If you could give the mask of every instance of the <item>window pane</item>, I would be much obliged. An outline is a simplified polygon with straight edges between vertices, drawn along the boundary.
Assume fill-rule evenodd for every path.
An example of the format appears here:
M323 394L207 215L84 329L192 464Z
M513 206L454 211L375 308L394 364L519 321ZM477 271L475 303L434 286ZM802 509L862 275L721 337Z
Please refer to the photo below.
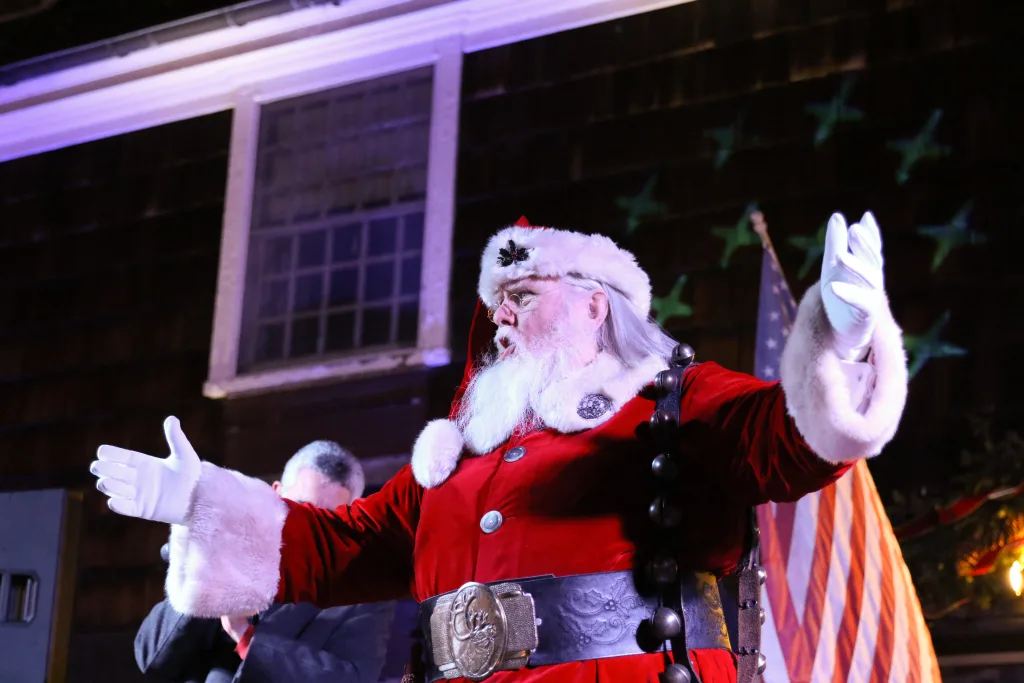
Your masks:
M370 264L366 268L366 277L364 293L364 300L368 302L378 301L391 297L393 292L394 274L394 261L388 261L381 263Z
M259 202L259 218L256 227L269 227L283 225L287 220L291 204L291 194L286 194L278 193L276 194L265 194Z
M313 317L311 318L304 318L293 321L292 326L292 330L290 356L292 358L311 355L315 354L317 350L317 343L319 332L319 317Z
M399 306L398 327L398 342L405 343L415 344L418 336L418 328L419 306L418 301L404 302Z
M371 208L385 206L391 203L392 193L392 172L388 171L363 175L363 187L362 206L365 208Z
M293 178L293 156L291 150L283 149L263 154L260 161L262 165L260 181L265 188L286 188Z
M358 293L358 268L348 268L333 271L331 275L329 299L329 305L333 307L353 304L356 302Z
M291 138L293 134L294 109L291 106L272 113L265 119L266 123L263 129L263 138L262 143L265 145L275 145L285 142Z
M260 297L258 317L262 319L268 318L279 317L285 314L287 309L288 291L288 280L274 280L263 283L260 289Z
M291 269L291 248L292 238L287 236L269 238L263 241L263 256L261 272L262 276L286 273Z
M320 187L316 186L308 186L294 190L293 195L293 202L292 206L293 220L297 222L314 220L320 216L321 212L321 202L322 192Z
M426 195L426 181L427 175L425 166L417 165L402 168L396 171L395 178L397 201L410 201L418 199L423 199Z
M339 351L351 349L354 345L355 311L350 311L331 315L327 319L326 351Z
M404 258L402 262L401 283L400 293L404 295L411 294L415 294L419 292L421 283L421 260L419 256Z
M368 256L376 256L394 253L397 246L397 218L372 220L369 225L369 235Z
M352 261L359 258L361 250L361 243L362 225L357 223L334 227L332 238L332 263L338 263Z
M325 260L326 252L326 231L320 229L319 231L303 233L299 237L298 267L303 268L323 265Z
M360 91L352 94L346 94L339 97L334 101L332 111L332 123L331 128L336 131L343 131L349 129L360 127L362 104L364 94Z
M300 118L299 133L306 138L317 139L323 138L326 132L327 117L328 111L328 102L320 101L306 107L300 112Z
M350 213L354 211L358 205L359 199L358 194L359 182L357 178L348 178L335 183L326 190L327 198L328 213L332 215Z
M362 336L360 345L364 347L387 344L391 337L391 307L383 308L364 309L362 321Z
M258 362L279 359L283 356L284 338L284 323L278 323L270 325L260 325L257 332L255 355L255 360Z
M424 214L421 212L407 215L404 219L403 250L421 249L423 244Z
M317 310L321 307L323 283L323 275L321 272L297 277L295 283L295 292L293 306L293 310L297 312L301 312Z

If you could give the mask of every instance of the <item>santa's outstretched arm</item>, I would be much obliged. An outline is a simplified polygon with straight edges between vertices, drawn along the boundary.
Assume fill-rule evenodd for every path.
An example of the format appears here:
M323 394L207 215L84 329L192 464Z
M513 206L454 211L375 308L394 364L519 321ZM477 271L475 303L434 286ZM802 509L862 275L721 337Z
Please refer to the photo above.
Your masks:
M781 381L768 382L706 362L687 371L680 412L693 435L715 435L705 448L716 455L706 460L711 476L721 476L745 504L794 501L839 479L855 461L877 455L896 432L906 401L908 376L900 331L892 316L883 290L881 240L874 219L869 214L848 229L841 215L831 217L821 281L812 287L801 302L783 352L780 369Z
M98 477L97 488L109 496L108 506L119 514L172 524L166 591L172 607L180 613L201 617L257 614L274 602L310 602L322 607L395 598L407 595L410 586L412 550L422 488L416 483L408 466L374 495L333 511L282 499L265 482L201 461L186 438L176 418L170 417L163 424L171 455L164 459L108 445L101 446L89 470Z
M828 225L821 280L809 289L801 302L781 358L780 375L787 411L807 444L819 457L836 464L876 456L896 432L907 398L908 374L901 332L892 316L884 287L882 248L879 228L872 214L866 213L860 221L848 227L842 215L834 213Z

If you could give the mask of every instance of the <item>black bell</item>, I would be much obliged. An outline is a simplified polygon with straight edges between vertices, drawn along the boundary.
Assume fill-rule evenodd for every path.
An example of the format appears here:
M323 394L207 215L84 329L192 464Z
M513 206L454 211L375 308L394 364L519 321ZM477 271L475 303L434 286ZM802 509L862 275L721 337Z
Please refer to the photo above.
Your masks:
M682 631L682 620L679 614L673 609L666 607L659 607L655 612L652 618L653 634L660 640L670 640L678 636Z
M670 481L674 480L678 474L678 466L671 455L662 453L656 456L652 462L652 471L655 476L661 480Z
M676 663L672 663L659 676L659 683L691 683L691 676L689 671L683 665Z
M648 510L650 518L656 523L664 527L669 528L675 527L681 522L682 516L681 510L675 505L668 501L663 496L659 496L651 502Z
M668 585L673 583L677 580L678 574L678 566L676 560L670 557L662 557L651 560L648 564L648 573L651 580L660 585Z
M695 353L692 347L687 344L683 343L678 345L673 349L671 357L671 363L676 366L681 367L686 367L692 362L695 356Z
M766 582L767 576L767 572L763 566L758 566L757 570L757 574L758 580L760 585L762 585Z
M657 410L651 415L650 422L651 426L656 428L668 426L674 424L675 420L671 414L666 411Z
M656 375L654 384L656 389L663 394L668 394L677 389L679 377L677 373L670 369L661 371Z
M757 669L757 674L763 674L766 669L767 662L766 658L763 653L759 653L757 660L758 664Z

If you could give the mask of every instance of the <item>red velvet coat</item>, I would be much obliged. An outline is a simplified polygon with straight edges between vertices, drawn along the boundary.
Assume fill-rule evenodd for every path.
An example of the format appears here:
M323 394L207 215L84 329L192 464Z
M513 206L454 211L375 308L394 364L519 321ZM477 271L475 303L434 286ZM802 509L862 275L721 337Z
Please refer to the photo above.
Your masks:
M645 513L654 491L649 466L653 454L640 449L634 432L650 418L656 401L648 388L598 427L569 435L546 430L514 438L487 455L463 458L447 481L432 489L423 489L407 465L379 492L346 508L329 511L289 502L284 527L277 601L311 601L323 607L407 596L420 600L456 589L468 581L490 582L547 574L564 575L629 569L637 547L649 542L654 531ZM750 506L768 501L791 501L834 482L849 468L825 462L811 451L787 414L781 387L705 362L686 371L681 409L681 449L687 463L678 481L686 512L681 530L688 553L679 563L724 573L734 566L741 551L746 512ZM538 683L655 682L664 665L660 655L640 655L497 673L489 680ZM735 681L735 664L730 652L693 651L690 658L705 683ZM481 519L488 511L500 511L504 522L493 534L481 531ZM504 452L516 446L526 447L525 457L510 463L503 459Z

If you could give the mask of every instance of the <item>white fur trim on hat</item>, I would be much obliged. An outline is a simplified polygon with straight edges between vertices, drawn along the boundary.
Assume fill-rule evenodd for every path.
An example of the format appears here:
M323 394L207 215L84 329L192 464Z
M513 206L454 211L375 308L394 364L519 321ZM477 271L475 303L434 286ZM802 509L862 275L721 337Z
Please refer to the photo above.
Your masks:
M482 255L478 292L481 299L488 307L500 305L499 291L505 283L528 276L557 277L574 274L601 282L622 292L643 318L649 314L651 303L651 285L648 275L639 267L633 254L619 247L608 237L597 234L590 235L544 227L529 227L511 226L500 231L490 239ZM525 259L502 265L502 250L508 250L510 240L518 247L525 250Z
M166 591L171 607L177 612L197 617L216 618L222 615L251 615L265 610L276 597L280 575L282 533L288 507L266 482L203 462L200 477L195 487L188 526L172 525L166 586Z
M819 283L815 283L801 301L793 327L781 358L780 375L788 411L806 442L822 458L836 464L877 456L895 434L905 406L908 388L908 373L901 332L891 314L887 300L876 323L871 344L871 363L849 363L841 360L832 350L833 332L822 303Z
M455 423L446 419L437 419L428 423L421 432L413 447L411 462L414 478L425 488L433 488L444 482L454 470L459 461L464 443L463 436Z

